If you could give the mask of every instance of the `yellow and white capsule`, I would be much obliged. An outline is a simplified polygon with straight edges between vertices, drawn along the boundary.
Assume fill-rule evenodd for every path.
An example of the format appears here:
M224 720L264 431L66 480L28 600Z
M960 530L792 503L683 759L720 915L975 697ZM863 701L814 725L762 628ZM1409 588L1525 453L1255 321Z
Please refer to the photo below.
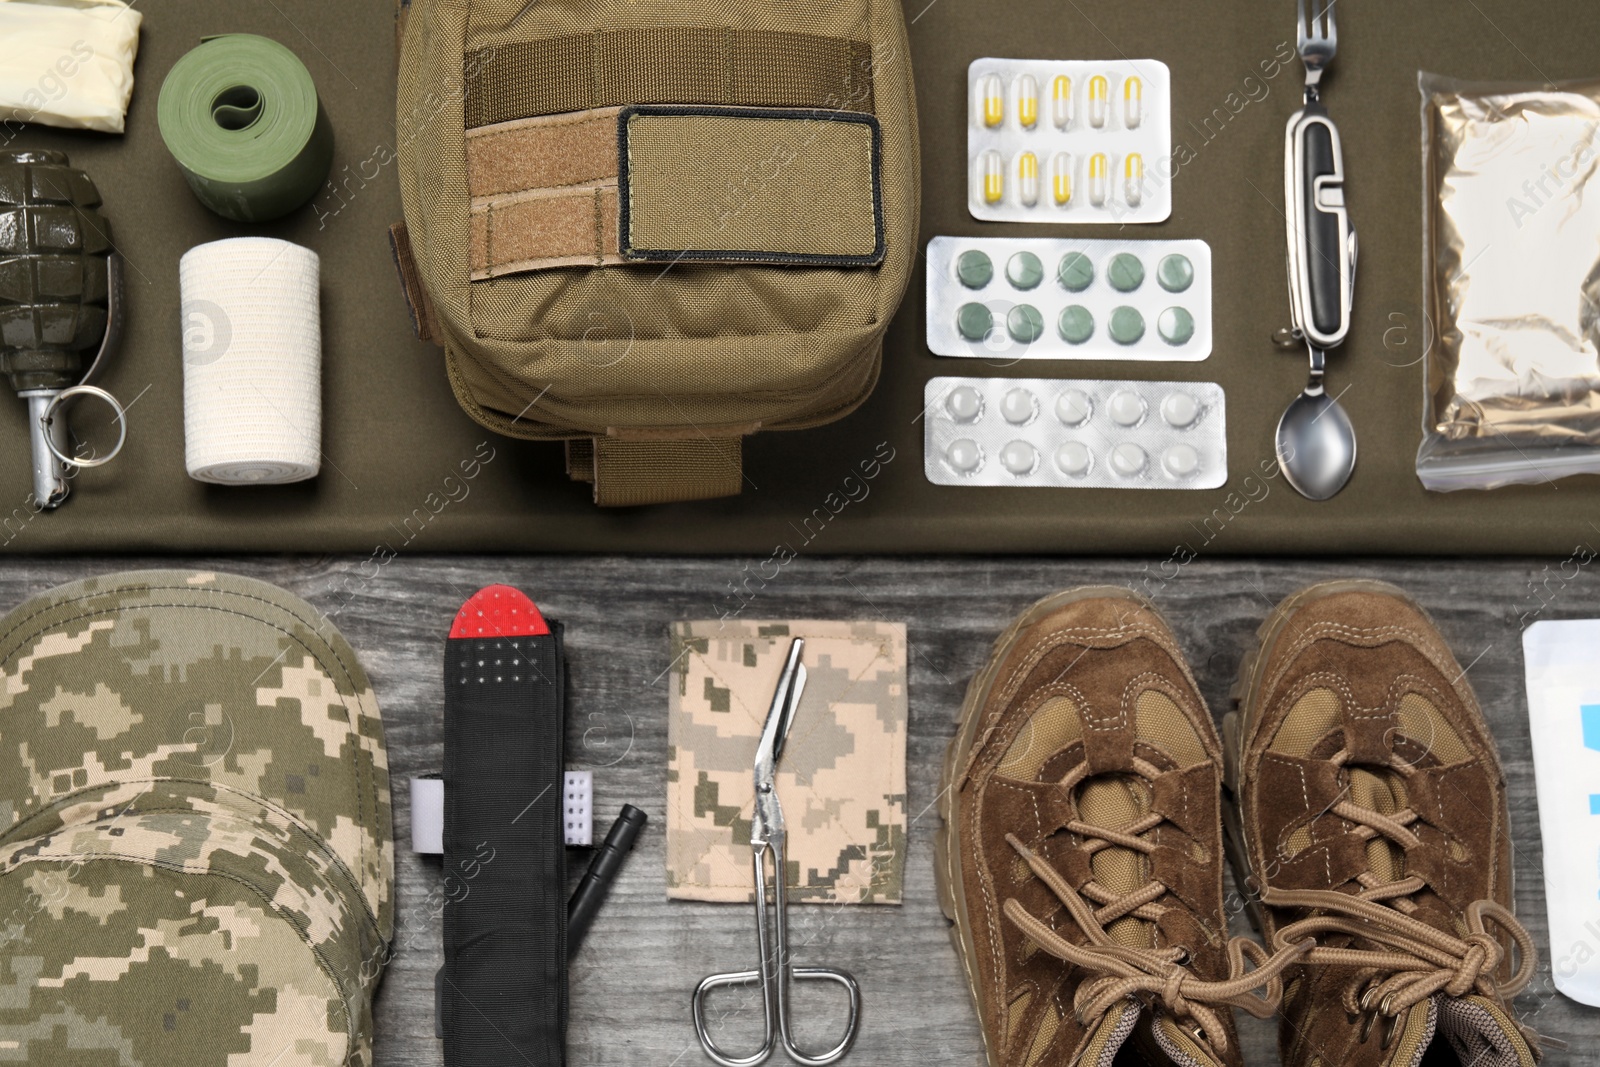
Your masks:
M1095 128L1103 128L1106 122L1109 108L1109 83L1104 75L1096 75L1090 79L1089 92L1089 124Z
M984 124L991 128L1000 126L1004 120L1005 103L1003 86L1000 77L994 73L980 78L980 92L982 103Z
M1130 153L1125 159L1124 197L1129 207L1139 207L1142 201L1144 178L1144 166L1141 153Z
M1109 192L1108 159L1104 153L1096 153L1089 159L1089 199L1095 207L1105 206Z
M1137 129L1142 121L1142 80L1136 76L1130 76L1124 80L1124 112L1125 124L1128 129Z
M1054 78L1052 85L1052 122L1059 129L1066 130L1072 121L1072 79L1064 75L1059 75Z
M1024 74L1018 80L1017 86L1019 122L1023 128L1032 129L1038 121L1039 90L1036 78L1030 74Z
M1022 152L1018 159L1018 199L1024 206L1033 207L1039 202L1039 170L1037 156L1031 152Z
M1064 152L1059 152L1052 159L1052 185L1054 200L1057 206L1064 207L1070 203L1072 196L1071 156Z
M999 153L994 150L987 150L982 156L983 191L986 204L997 204L1001 202L1004 192L1003 162Z

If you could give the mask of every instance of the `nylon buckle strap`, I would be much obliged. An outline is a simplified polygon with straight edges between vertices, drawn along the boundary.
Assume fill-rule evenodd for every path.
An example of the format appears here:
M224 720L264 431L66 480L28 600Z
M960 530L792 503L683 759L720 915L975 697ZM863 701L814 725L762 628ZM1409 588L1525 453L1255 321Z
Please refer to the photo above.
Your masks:
M444 852L444 964L438 985L446 1067L560 1067L564 1064L567 1009L566 934L567 901L563 815L565 668L561 625L547 624L528 597L506 586L489 586L469 599L455 619L445 651Z
M710 499L738 495L742 486L742 436L667 440L620 440L610 436L594 438L592 471L595 503L602 506L627 506ZM578 479L583 468L570 466L574 454L569 451L569 474Z

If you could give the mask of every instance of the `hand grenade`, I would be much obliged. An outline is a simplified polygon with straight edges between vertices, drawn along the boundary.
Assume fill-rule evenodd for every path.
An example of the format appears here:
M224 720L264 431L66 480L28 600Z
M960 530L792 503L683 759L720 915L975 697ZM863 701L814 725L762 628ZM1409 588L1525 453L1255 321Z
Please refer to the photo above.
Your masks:
M0 151L0 366L16 393L28 401L33 450L35 495L40 507L57 507L70 491L65 466L91 466L107 460L119 450L125 430L120 406L105 392L87 385L120 332L117 314L119 267L111 241L109 224L99 212L102 197L84 171L71 167L65 153L50 151ZM72 456L62 402L81 393L91 393L112 404L121 427L118 444L106 457Z

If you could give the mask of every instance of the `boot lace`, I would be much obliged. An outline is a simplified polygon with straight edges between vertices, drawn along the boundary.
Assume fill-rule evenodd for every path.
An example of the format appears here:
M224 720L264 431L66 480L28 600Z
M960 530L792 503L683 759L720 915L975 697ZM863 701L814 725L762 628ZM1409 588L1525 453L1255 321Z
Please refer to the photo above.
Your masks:
M1346 1010L1352 1014L1370 1013L1362 1034L1364 1038L1376 1013L1392 1018L1439 991L1453 998L1474 991L1492 999L1514 997L1528 985L1537 967L1534 939L1507 908L1492 900L1476 900L1464 910L1467 934L1460 938L1413 917L1418 905L1410 898L1428 884L1418 874L1384 882L1368 869L1355 879L1362 888L1354 894L1330 890L1287 890L1261 886L1261 902L1275 908L1303 909L1313 913L1278 930L1273 942L1279 952L1313 941L1303 960L1305 964L1359 968L1365 976L1365 989L1357 999L1353 988L1347 991ZM1423 844L1411 827L1420 817L1409 806L1388 815L1344 797L1328 811L1358 825L1357 833L1368 841L1380 836L1407 852ZM1507 952L1492 928L1505 932L1516 948L1518 967L1511 977L1501 982L1495 977ZM1335 947L1322 943L1334 935L1376 943L1376 949ZM1416 772L1398 759L1390 764L1403 777ZM1338 765L1346 764L1350 754L1343 749L1331 758Z
M1076 891L1045 859L1010 833L1006 839L1033 873L1052 890L1088 942L1080 945L1064 939L1014 897L1004 901L1003 912L1041 951L1096 975L1078 985L1073 1010L1079 1025L1091 1030L1116 1003L1131 997L1157 1003L1174 1017L1193 1021L1199 1037L1220 1052L1227 1048L1226 1030L1217 1008L1236 1007L1264 1020L1276 1012L1282 996L1281 972L1312 948L1310 941L1269 956L1263 948L1249 939L1236 936L1227 942L1228 979L1208 982L1189 969L1191 955L1187 947L1134 947L1115 942L1105 928L1126 915L1154 923L1165 909L1155 903L1169 888L1154 878L1132 893L1115 893L1092 879ZM1074 820L1065 828L1085 840L1090 854L1112 845L1149 856L1157 846L1141 836L1165 821L1160 812L1153 811L1119 831ZM1161 772L1149 762L1135 758L1133 768L1139 776L1151 782ZM1059 784L1069 791L1088 776L1087 765L1080 765Z

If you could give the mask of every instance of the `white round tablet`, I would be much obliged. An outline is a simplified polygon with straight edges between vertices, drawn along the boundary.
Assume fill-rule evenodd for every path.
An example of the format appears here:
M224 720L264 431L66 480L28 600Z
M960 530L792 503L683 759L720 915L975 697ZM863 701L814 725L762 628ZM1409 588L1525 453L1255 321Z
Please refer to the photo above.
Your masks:
M1161 413L1164 420L1170 425L1176 428L1184 428L1193 424L1199 415L1199 404L1191 394L1178 392L1169 395L1162 402Z
M1146 404L1142 397L1129 390L1122 390L1112 395L1108 403L1108 409L1111 419L1120 426L1131 427L1142 421L1146 413Z
M1029 390L1022 388L1013 388L1005 393L1001 402L1001 412L1007 422L1017 425L1025 424L1033 418L1036 410L1036 400Z
M1083 391L1076 389L1067 389L1058 396L1055 409L1057 416L1061 423L1067 426L1078 426L1088 420L1092 413L1092 401Z
M1134 443L1125 442L1115 446L1111 453L1110 462L1113 469L1118 473L1125 476L1136 475L1145 469L1147 458L1144 449Z
M977 389L970 386L958 386L950 391L946 399L946 408L952 418L958 422L974 422L982 412L982 399Z
M1163 464L1169 473L1178 477L1187 477L1196 473L1200 466L1199 455L1195 448L1187 444L1177 444L1167 449L1163 458Z
M1060 446L1056 453L1056 464L1061 471L1070 476L1080 476L1088 472L1092 461L1090 450L1081 442L1071 441Z
M1014 475L1024 475L1032 472L1037 464L1037 453L1032 445L1024 441L1014 440L1005 445L1001 451L1000 458L1003 466Z
M963 438L952 442L947 448L946 458L953 469L960 473L972 473L980 467L983 461L983 452L974 440Z

